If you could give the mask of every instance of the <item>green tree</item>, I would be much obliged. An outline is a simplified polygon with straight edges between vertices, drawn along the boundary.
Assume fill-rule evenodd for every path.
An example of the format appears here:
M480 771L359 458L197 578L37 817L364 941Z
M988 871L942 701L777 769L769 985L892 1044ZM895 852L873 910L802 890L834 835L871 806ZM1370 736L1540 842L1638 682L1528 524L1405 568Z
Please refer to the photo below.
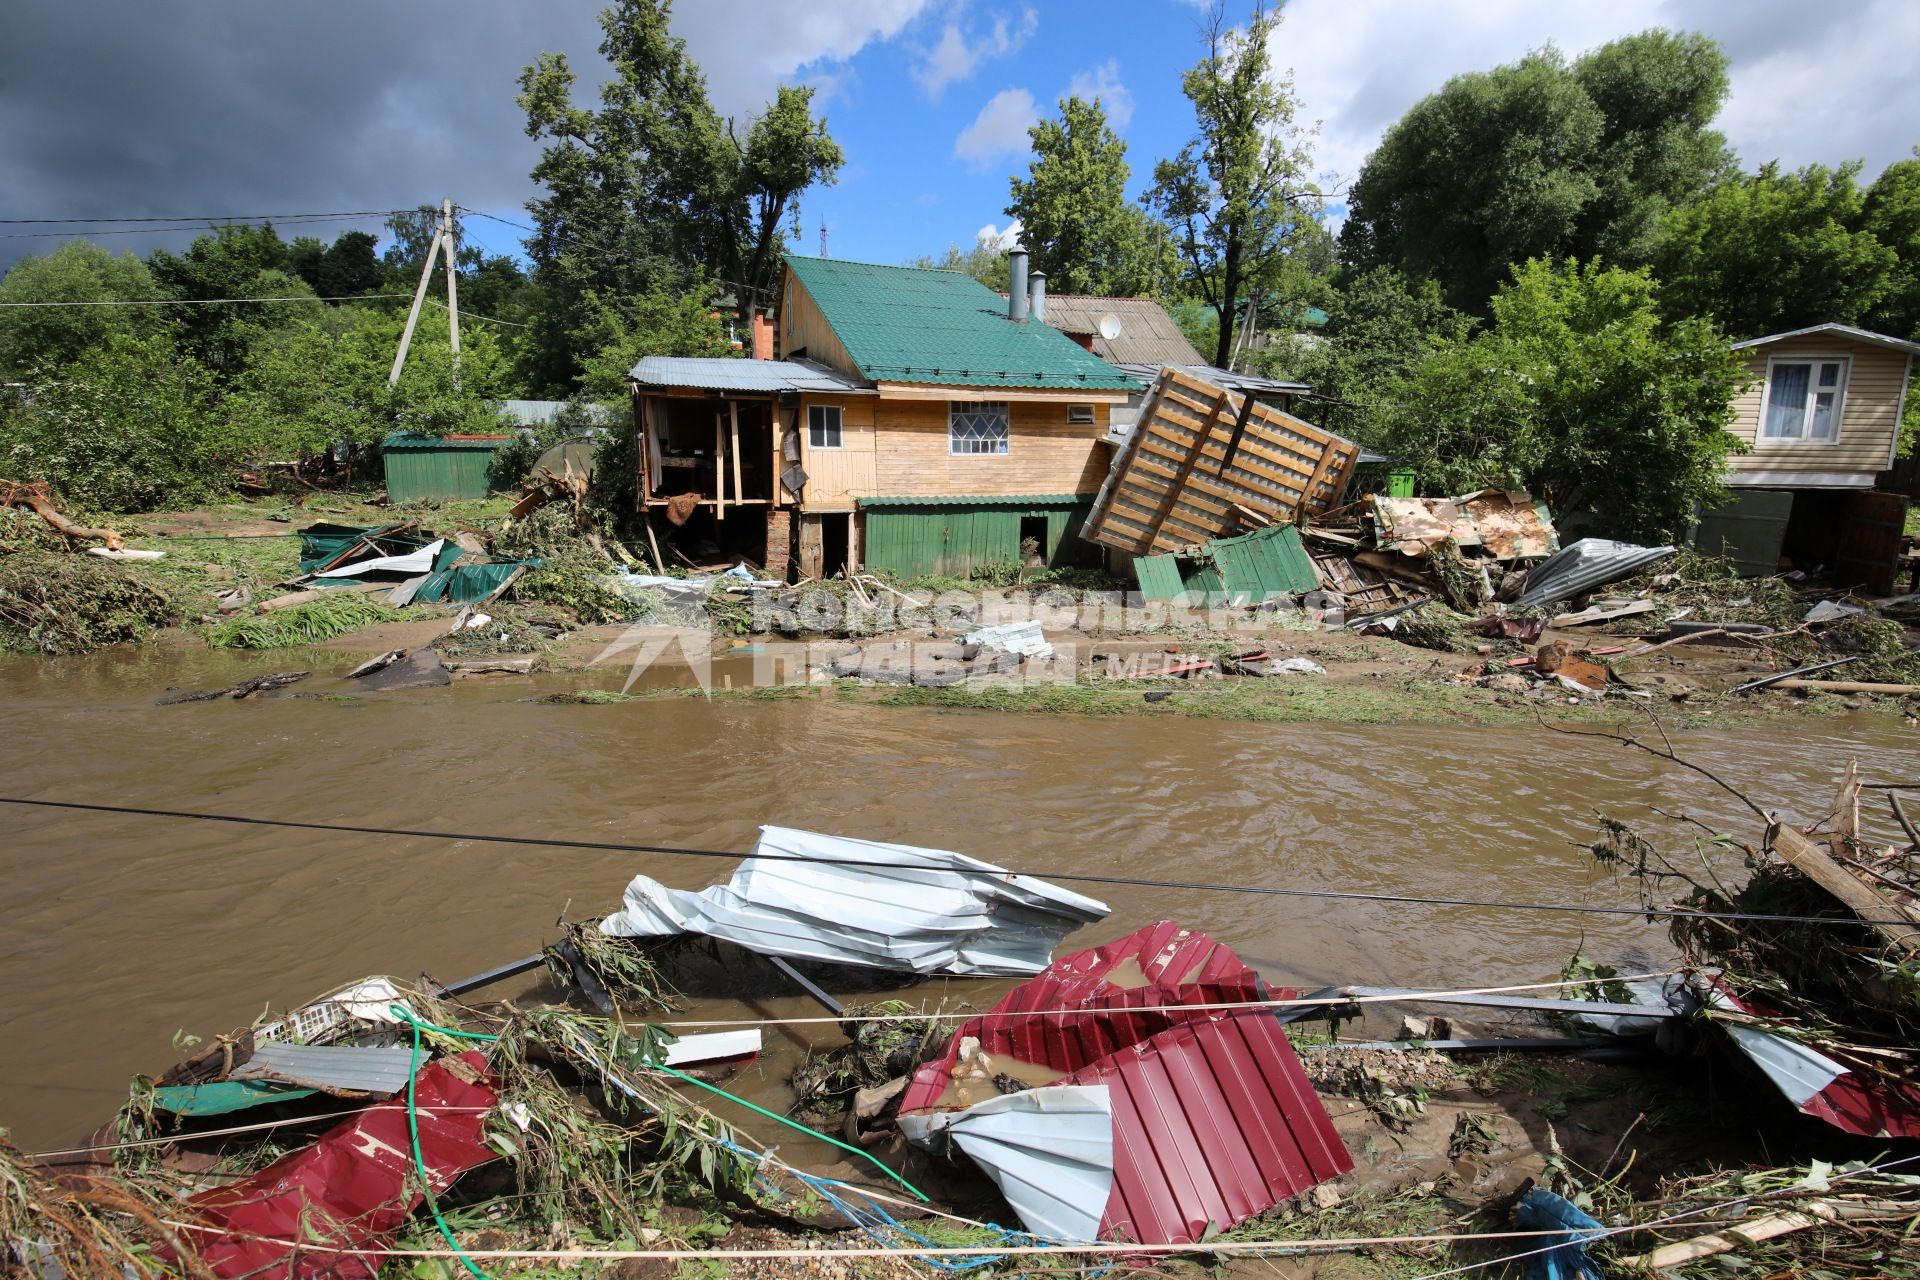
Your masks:
M1898 255L1863 227L1866 196L1855 181L1861 165L1853 161L1833 170L1816 164L1786 175L1769 163L1754 175L1729 178L1665 218L1656 266L1666 304L1677 314L1707 315L1737 337L1755 337L1825 322L1860 323L1893 292Z
M623 408L628 400L628 371L645 355L721 357L735 355L725 327L709 301L713 293L710 286L697 286L690 291L677 294L661 286L615 305L589 294L590 319L582 331L583 340L595 354L587 360L581 381L581 390L598 401Z
M1538 257L1603 257L1620 265L1642 266L1654 251L1655 227L1663 211L1697 192L1732 164L1722 136L1709 128L1727 92L1726 55L1705 36L1654 30L1609 43L1570 64L1551 46L1491 71L1455 76L1389 128L1363 166L1350 194L1350 215L1342 232L1342 256L1355 267L1392 266L1414 279L1437 278L1450 305L1481 315L1512 264Z
M1050 288L1060 293L1111 296L1138 296L1165 293L1172 273L1171 243L1165 228L1128 200L1125 189L1130 174L1125 142L1114 133L1098 97L1090 102L1071 95L1060 102L1059 116L1041 120L1029 130L1035 156L1027 178L1011 178L1011 199L1004 211L1021 222L1021 238L1030 251L1032 268L1047 273Z
M909 261L906 265L917 268L961 271L990 288L1004 292L1009 286L1009 253L990 238L977 240L972 249L963 251L958 245L951 245L939 256L922 255Z
M398 310L353 307L325 310L317 318L265 333L252 350L247 368L234 380L219 409L249 461L307 459L341 443L365 449L396 431L435 435L496 431L498 401L512 394L510 364L489 326L463 327L460 388L454 389L445 311L423 312L398 385L387 384L404 317Z
M288 246L287 269L302 279L317 295L334 298L345 297L377 291L384 282L385 274L381 263L374 253L377 237L368 232L355 230L342 233L329 247L315 237L296 237Z
M1281 339L1260 350L1255 371L1309 383L1322 403L1303 409L1313 420L1371 447L1381 444L1384 425L1404 393L1406 381L1438 342L1461 342L1471 334L1476 321L1444 303L1437 281L1412 282L1392 267L1337 274L1325 306L1330 318L1323 331L1306 338Z
M544 192L530 204L537 229L526 243L544 299L531 340L529 367L549 386L570 385L591 352L581 350L575 336L595 319L589 294L605 299L648 293L657 286L684 293L702 269L731 292L742 310L770 299L782 244L780 228L795 199L810 186L832 181L844 157L811 111L812 90L782 86L767 111L743 130L718 115L709 102L704 77L669 27L669 0L621 0L600 15L604 37L599 50L611 69L596 111L574 105L575 77L564 55L544 54L522 72L518 102L527 115L527 133L546 144L532 175Z
M1184 270L1184 282L1218 317L1215 364L1229 363L1237 319L1249 281L1260 281L1317 218L1324 200L1308 176L1312 160L1305 133L1296 124L1298 105L1290 76L1273 73L1268 49L1281 15L1258 3L1244 31L1227 29L1221 10L1214 10L1206 35L1207 54L1183 76L1182 86L1195 111L1198 132L1176 157L1158 163L1147 201L1170 227Z
M1867 316L1868 325L1878 331L1913 340L1920 340L1920 147L1916 147L1915 158L1889 165L1867 190L1859 226L1896 255L1897 263L1889 277L1887 290ZM1910 410L1920 404L1920 395L1908 397Z
M182 303L167 310L182 351L224 381L245 367L251 345L262 333L303 319L313 321L324 308L319 302L231 301L238 299L312 299L315 292L292 272L288 248L271 225L223 224L196 238L183 254L155 251L148 263L164 292Z
M195 361L182 358L166 334L113 333L37 383L33 393L0 420L0 473L17 480L49 480L65 501L105 511L143 511L191 503L230 485L232 472L247 450L213 411L215 390L212 377Z
M1658 541L1679 535L1696 507L1724 501L1724 459L1741 446L1728 430L1732 400L1749 376L1713 323L1693 316L1670 323L1662 317L1657 286L1647 271L1535 260L1516 268L1512 282L1494 295L1490 328L1463 339L1440 338L1405 380L1402 397L1388 418L1385 445L1395 460L1413 466L1429 492L1458 492L1486 485L1523 485L1548 502L1564 530L1592 531L1633 541Z
M38 369L52 369L71 363L87 351L105 345L112 336L151 333L161 318L160 308L127 306L0 307L0 379L19 379ZM22 258L0 281L0 303L154 300L163 295L147 266L130 254L114 255L89 241L69 241L46 256Z

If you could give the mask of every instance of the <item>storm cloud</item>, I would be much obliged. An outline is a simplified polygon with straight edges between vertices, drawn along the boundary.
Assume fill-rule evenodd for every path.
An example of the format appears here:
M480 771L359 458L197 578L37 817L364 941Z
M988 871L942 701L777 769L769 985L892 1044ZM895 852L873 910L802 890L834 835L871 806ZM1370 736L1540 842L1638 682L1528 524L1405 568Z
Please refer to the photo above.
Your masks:
M404 208L450 196L463 205L516 217L533 190L527 175L538 154L514 100L519 70L543 50L567 53L589 102L599 72L597 3L531 4L509 0L332 0L328 4L204 0L28 0L10 5L0 49L0 164L8 219L259 214ZM707 74L716 107L733 114L753 114L781 80L831 72L872 40L890 38L918 13L924 0L867 0L811 5L766 0L721 5L688 1L674 21ZM15 226L0 244L0 265L59 242L17 234L52 229ZM179 247L193 231L100 237L114 248ZM353 224L378 229L376 218L300 227L327 239Z

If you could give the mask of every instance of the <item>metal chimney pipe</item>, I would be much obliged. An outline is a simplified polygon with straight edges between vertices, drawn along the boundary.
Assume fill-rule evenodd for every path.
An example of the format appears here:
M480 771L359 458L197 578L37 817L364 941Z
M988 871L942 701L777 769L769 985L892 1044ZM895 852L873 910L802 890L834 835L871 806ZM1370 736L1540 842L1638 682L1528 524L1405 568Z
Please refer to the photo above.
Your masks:
M1017 323L1025 322L1028 316L1029 299L1028 290L1028 252L1024 246L1016 245L1010 250L1009 261L1010 278L1009 297L1009 319Z
M1030 314L1034 320L1042 323L1046 323L1047 277L1043 271L1032 271L1029 278Z

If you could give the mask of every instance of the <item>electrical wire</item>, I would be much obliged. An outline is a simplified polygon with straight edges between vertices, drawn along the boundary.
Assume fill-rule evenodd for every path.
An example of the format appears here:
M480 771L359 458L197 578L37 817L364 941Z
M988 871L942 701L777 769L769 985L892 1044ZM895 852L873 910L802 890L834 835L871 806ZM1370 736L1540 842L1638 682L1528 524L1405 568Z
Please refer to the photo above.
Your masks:
M475 319L509 327L525 328L530 326L522 322L515 322L507 321L460 308L457 313L463 319ZM428 298L424 300L443 311L454 310L435 299Z
M0 225L74 225L139 222L144 223L256 222L263 221L317 220L335 218L389 216L416 211L412 209L383 210L342 211L252 215L233 215L229 214L184 216L172 215L74 218L0 218Z
M1614 907L1576 903L1551 903L1280 886L1269 886L1103 875L1058 871L1002 869L1005 874L1063 882L1176 891L1215 892L1267 897L1366 902L1412 906L1457 907L1647 918L1680 917L1705 920L1877 927L1913 927L1912 920L1704 911L1675 907ZM310 822L262 817L9 796L0 796L0 804L133 816L216 822L228 824L358 835L372 835L626 854L634 853L735 861L751 856L761 861L836 866L918 869L918 864L844 860L804 854L748 853L657 845Z
M400 293L381 294L254 297L250 298L44 301L0 302L0 308L159 306L184 306L271 303L353 302L372 300L410 298L412 294Z

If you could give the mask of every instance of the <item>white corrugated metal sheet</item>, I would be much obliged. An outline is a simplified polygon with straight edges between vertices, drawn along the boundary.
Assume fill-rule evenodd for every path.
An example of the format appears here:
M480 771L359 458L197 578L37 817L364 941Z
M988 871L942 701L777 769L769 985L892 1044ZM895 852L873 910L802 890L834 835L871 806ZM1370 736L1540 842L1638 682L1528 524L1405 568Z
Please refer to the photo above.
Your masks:
M716 357L679 357L649 356L640 360L628 375L641 385L771 394L786 391L806 391L828 393L851 393L871 390L872 384L845 376L823 366L805 361L774 361Z
M1029 975L1041 972L1066 934L1109 913L1107 904L954 852L847 838L767 826L729 882L697 892L670 889L645 876L635 876L624 893L622 909L601 922L603 931L617 936L662 937L691 933L729 941L762 954L914 972L978 975Z
M268 1041L256 1045L250 1060L230 1073L231 1080L278 1080L330 1093L390 1096L405 1087L416 1060L411 1045L375 1047L328 1045L303 1045Z
M938 1136L947 1135L995 1182L1030 1233L1056 1242L1083 1242L1097 1239L1114 1180L1114 1139L1110 1088L1105 1085L1070 1085L1032 1089L991 1098L962 1111L901 1114L898 1127L911 1141L932 1149Z

